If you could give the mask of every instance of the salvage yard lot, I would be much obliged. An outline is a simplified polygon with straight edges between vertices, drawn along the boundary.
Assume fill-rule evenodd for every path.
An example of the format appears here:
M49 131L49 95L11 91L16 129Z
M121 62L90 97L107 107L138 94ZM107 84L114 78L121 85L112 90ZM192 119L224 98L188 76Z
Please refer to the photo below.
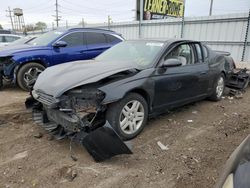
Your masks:
M9 87L0 92L0 187L97 187L103 188L108 187L164 187L191 188L212 187L216 180L223 165L231 153L242 141L249 134L250 128L249 124L250 98L250 89L248 88L242 99L230 99L227 97L219 102L201 101L175 110L169 113L150 120L144 131L136 138L132 140L132 150L135 154L118 156L101 163L94 162L85 149L77 145L73 144L72 148L74 155L78 160L74 162L70 157L69 140L55 141L41 128L33 124L31 117L31 113L24 108L24 101L28 94L15 88ZM162 150L157 144L158 141L168 146L169 150ZM34 138L39 132L43 135L41 138ZM193 122L188 122L188 120L193 120ZM72 175L77 177L73 179Z

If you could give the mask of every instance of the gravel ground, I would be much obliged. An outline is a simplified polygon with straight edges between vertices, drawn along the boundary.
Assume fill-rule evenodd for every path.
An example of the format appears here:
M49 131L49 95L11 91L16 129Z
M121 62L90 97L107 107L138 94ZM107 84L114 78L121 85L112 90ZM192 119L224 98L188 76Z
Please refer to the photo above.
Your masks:
M133 154L127 155L117 156L107 161L100 163L96 163L83 147L74 144L73 149L74 155L78 160L74 161L70 158L69 145L69 140L66 139L61 141L54 140L43 130L32 123L31 114L24 106L24 101L28 94L13 87L9 87L0 92L0 187L22 187L26 188L31 187L58 187L62 188L71 187L94 187L107 188L112 187L116 188L121 187L147 187L190 188L213 187L214 184L225 162L233 151L249 133L250 88L244 94L242 99L230 99L227 97L219 102L201 101L175 110L169 113L150 120L147 126L141 135L132 140ZM167 150L162 150L157 143L159 141L167 147ZM36 139L34 136L41 137Z

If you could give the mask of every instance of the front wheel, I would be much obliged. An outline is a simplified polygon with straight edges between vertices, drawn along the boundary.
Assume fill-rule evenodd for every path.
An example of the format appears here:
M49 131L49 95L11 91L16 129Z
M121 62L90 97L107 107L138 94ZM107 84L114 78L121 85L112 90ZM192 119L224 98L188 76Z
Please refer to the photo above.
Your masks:
M20 87L24 90L28 91L35 83L36 80L41 72L45 70L45 67L42 65L38 63L28 63L24 65L23 65L19 70L17 74L17 82L19 86Z
M145 99L140 95L136 93L131 93L127 95L123 98L123 99L109 106L107 112L106 117L108 121L118 134L123 140L129 140L137 136L143 129L146 124L148 117L148 105Z
M214 101L218 101L221 100L222 97L225 89L225 78L224 74L221 74L217 80L214 86L213 93L210 97L210 99Z

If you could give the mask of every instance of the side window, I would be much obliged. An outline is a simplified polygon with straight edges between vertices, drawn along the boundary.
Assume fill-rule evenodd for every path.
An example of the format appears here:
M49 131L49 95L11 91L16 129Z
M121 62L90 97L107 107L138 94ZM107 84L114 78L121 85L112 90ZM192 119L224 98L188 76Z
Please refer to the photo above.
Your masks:
M105 34L100 33L86 32L85 35L86 40L88 45L95 44L107 43L106 39L104 35Z
M18 39L18 37L10 36L5 36L5 42L12 42Z
M204 59L208 58L208 53L207 46L206 48L203 44L202 47Z
M194 64L194 54L192 49L190 45L188 44L183 44L181 45L180 45L174 48L164 59L165 60L173 58L178 59L181 61L183 66L185 65Z
M108 43L117 43L121 41L122 40L112 35L106 34L105 35Z
M196 43L195 46L195 47L197 54L197 59L199 63L200 63L204 62L202 54L202 50L200 44Z
M4 42L4 37L2 36L0 36L0 42Z
M83 39L83 33L81 32L74 32L76 33L71 33L67 35L61 39L59 40L64 41L67 43L67 47L71 47L82 46L84 44Z

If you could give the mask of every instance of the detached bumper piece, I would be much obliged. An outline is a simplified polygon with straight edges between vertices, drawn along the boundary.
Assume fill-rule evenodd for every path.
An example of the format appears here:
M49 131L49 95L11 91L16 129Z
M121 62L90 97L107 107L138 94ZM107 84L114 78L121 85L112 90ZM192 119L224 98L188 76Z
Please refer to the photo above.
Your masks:
M249 83L250 75L247 71L249 70L246 69L242 69L237 72L233 73L232 74L229 78L227 82L227 87L231 88L232 89L239 90L243 90L247 87Z
M90 154L96 162L100 162L108 159L116 155L123 154L133 154L129 148L120 138L107 121L103 126L89 132L86 132L82 130L77 130L73 127L79 122L73 121L75 120L65 118L63 114L59 114L62 112L55 112L58 110L48 110L49 116L45 113L45 111L34 108L32 114L34 122L46 130L58 140L60 140L67 137L72 139L76 142L85 147ZM26 106L30 106L33 101L31 99L26 101ZM60 125L60 123L63 124L65 125ZM50 119L53 118L53 120Z

